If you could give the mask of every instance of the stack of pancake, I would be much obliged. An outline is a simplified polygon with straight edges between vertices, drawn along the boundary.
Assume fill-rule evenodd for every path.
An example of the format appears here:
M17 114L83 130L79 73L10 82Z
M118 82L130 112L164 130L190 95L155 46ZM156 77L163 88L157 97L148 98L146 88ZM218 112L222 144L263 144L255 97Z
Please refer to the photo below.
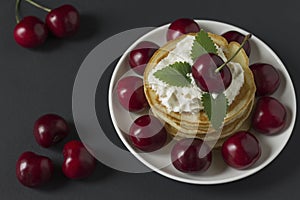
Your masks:
M216 130L212 127L207 115L202 109L199 113L183 112L175 112L169 111L165 106L161 104L159 97L148 82L148 76L150 71L154 69L159 62L168 55L168 53L174 49L179 41L183 39L186 35L182 36L169 42L158 50L156 52L152 57L147 66L144 73L144 91L148 102L154 115L165 122L165 127L169 134L171 134L175 139L188 138L198 138L202 139L215 148L220 147L225 140L231 135L240 130L248 130L250 126L250 122L249 118L253 106L256 88L251 70L249 68L249 60L243 48L231 62L238 62L242 66L244 73L244 83L238 94L228 108L226 117L225 117L222 129ZM210 33L209 35L215 44L216 44L222 48L226 57L230 59L240 46L240 44L236 42L232 42L228 43L224 37Z

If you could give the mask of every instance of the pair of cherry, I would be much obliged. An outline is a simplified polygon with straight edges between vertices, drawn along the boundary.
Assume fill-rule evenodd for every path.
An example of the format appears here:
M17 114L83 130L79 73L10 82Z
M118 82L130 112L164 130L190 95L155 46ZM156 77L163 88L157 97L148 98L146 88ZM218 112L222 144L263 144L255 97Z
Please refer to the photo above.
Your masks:
M79 13L76 8L71 5L63 5L59 7L52 10L41 5L31 0L24 0L27 2L47 12L45 23L41 20L35 16L27 16L20 20L19 15L20 0L16 0L16 18L17 24L14 30L14 37L16 42L20 45L26 48L33 48L42 45L46 40L48 36L49 30L55 37L62 38L70 36L77 32L79 28L80 20Z
M30 187L37 187L49 181L52 177L54 173L54 167L51 159L45 156L39 155L30 151L28 151L21 154L16 165L16 175L18 180L24 185ZM62 166L62 170L65 176L71 179L79 179L87 177L92 174L96 166L96 159L87 151L82 142L73 139L64 145L63 150L64 161ZM47 114L40 117L34 124L34 135L37 142L41 147L47 148L57 143L66 137L70 133L68 123L63 118L55 114Z

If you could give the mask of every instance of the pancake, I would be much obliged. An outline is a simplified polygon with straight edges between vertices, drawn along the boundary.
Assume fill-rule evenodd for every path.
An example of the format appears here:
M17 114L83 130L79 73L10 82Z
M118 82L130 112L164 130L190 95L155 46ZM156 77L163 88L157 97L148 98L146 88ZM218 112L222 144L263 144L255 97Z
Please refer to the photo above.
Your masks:
M166 122L165 127L168 133L172 135L173 136L192 138L196 137L202 139L206 138L208 140L217 140L217 139L226 137L230 135L234 132L240 131L239 130L239 129L248 118L249 117L252 110L253 102L254 101L252 101L249 107L248 109L247 107L246 113L239 118L238 118L233 122L229 124L225 124L220 131L216 131L212 129L214 131L208 132L211 130L209 130L202 132L196 129L196 130L189 129L180 127L178 128L169 124ZM161 119L156 113L152 111L155 116L159 118L163 121L165 121L166 120Z
M144 90L146 98L155 116L156 116L165 122L165 126L168 132L172 135L180 138L195 137L208 140L209 141L216 141L229 136L240 129L250 114L252 109L255 96L256 89L252 73L249 67L249 60L243 48L232 61L240 64L244 72L244 82L238 94L228 108L221 133L216 131L212 126L205 112L202 110L196 113L188 112L177 112L169 111L161 102L155 90L152 89L148 81L149 72L154 69L159 62L163 59L175 48L177 43L186 37L186 35L182 36L169 42L156 51L145 68L144 77ZM209 33L209 35L215 44L222 48L226 57L229 58L235 53L240 46L240 44L236 42L232 42L228 43L224 37L215 34ZM194 33L189 35L195 35Z

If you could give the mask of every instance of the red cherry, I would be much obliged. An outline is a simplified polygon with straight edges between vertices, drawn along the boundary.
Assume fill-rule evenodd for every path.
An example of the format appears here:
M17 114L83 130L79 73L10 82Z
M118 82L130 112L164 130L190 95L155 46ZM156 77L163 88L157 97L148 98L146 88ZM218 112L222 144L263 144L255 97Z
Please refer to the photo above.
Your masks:
M77 32L79 28L80 22L80 18L79 13L76 8L70 5L64 5L50 11L46 17L46 22L47 26L52 33L56 36L61 38L65 37L70 36Z
M16 26L14 30L14 37L16 42L23 47L28 48L33 48L39 46L45 42L45 41L48 36L48 31L46 26L41 20L34 16L27 16L22 19Z
M118 82L117 87L117 92L120 104L126 109L130 111L131 112L138 112L144 110L147 106L148 108L148 103L145 96L143 86L143 81L141 78L133 76L129 76L124 78L123 78Z
M24 152L18 159L16 166L16 175L19 182L28 187L36 187L41 185L49 181L53 175L53 173L54 169L52 161L47 157L36 154L32 152Z
M272 97L264 96L266 97L262 97L257 101L252 120L252 125L255 130L261 133L266 134L273 134L277 133L283 129L286 123L286 110L285 106L281 104L278 100Z
M227 65L223 66L222 69L217 72L216 73L217 68L224 64L223 60L217 55L215 54L210 53L208 54L204 54L197 58L195 62L192 67L192 74L194 78L196 83L202 91L209 92L213 92L218 93L222 92L227 88L228 88L232 80L232 76L230 70Z
M255 82L256 88L256 95L259 96L269 95L272 94L276 91L280 84L280 79L279 74L275 68L272 65L264 63L255 63L250 66L250 68L253 74Z
M137 74L142 75L143 75L145 68L150 59L157 49L159 49L159 46L156 44L152 42L147 41L143 41L140 43L130 52L129 57L129 63L131 67Z
M212 161L212 156L211 149L203 140L199 139L186 138L188 139L183 139L177 142L172 149L171 153L171 157L172 163L176 169L177 169L183 172L203 172L207 170L210 166Z
M175 39L184 34L192 33L196 33L200 31L200 28L198 24L192 19L184 18L180 18L182 19L178 19L171 23L168 29L167 34L167 41L169 41Z
M228 41L229 44L232 41L238 42L238 43L242 44L243 41L245 37L245 35L244 35L239 32L235 31L229 31L221 35ZM250 56L251 50L251 46L249 41L246 41L243 47L243 48L245 51L248 57Z
M223 143L222 148L222 155L225 162L230 166L237 169L245 169L253 165L259 158L261 154L261 149L258 141L254 135L253 135L249 132L245 131L241 131L236 133L230 137Z
M80 179L85 178L91 175L95 169L96 167L96 161L94 157L90 154L84 146L82 142L74 140L65 144L63 151L64 161L62 167L63 172L68 178L73 179Z
M130 138L134 146L141 150L146 152L150 152L155 151L163 147L166 142L167 138L167 133L165 129L163 124L155 117L151 115L145 115L136 119L133 124L132 124L129 132Z
M69 131L69 127L66 121L61 117L55 114L46 114L42 116L35 122L34 127L34 135L37 142L37 143L43 147L47 148L54 144L58 143L60 141L68 135Z

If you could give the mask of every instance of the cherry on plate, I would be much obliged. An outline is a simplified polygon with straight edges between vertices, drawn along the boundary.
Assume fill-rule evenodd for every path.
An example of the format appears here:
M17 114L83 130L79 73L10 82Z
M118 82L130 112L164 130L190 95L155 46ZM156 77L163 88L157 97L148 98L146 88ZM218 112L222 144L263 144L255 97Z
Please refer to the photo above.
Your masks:
M163 147L167 140L167 133L161 121L152 115L143 115L135 120L133 124L131 125L129 133L130 138L134 146L141 150L146 152L150 152L155 151Z
M58 115L54 114L46 114L37 119L34 125L34 136L38 144L42 146L43 147L47 148L57 143L67 136L69 133L69 129L70 131L68 124L65 119Z
M142 75L143 75L145 68L150 59L155 52L155 51L159 49L159 46L156 44L152 42L146 41L142 41L130 52L129 57L129 62L130 66L137 74Z
M196 33L200 31L200 27L199 26L193 19L185 18L180 18L182 19L178 19L171 23L169 27L168 26L167 37L167 41L173 40L184 34L192 33Z
M79 13L77 9L71 5L63 5L59 7L52 10L47 14L46 18L46 22L47 26L52 33L57 37L61 38L70 36L74 34L78 31L80 24L80 17Z
M225 65L218 71L216 71L218 67L225 63L223 61L218 55L211 53L208 54L204 54L197 58L195 62L192 67L192 74L198 87L203 91L213 93L211 92L218 93L223 92L224 90L228 88L232 80L232 76L230 70L227 65Z
M143 85L143 81L141 78L134 76L127 76L129 77L122 78L117 84L117 93L120 104L127 110L131 112L138 112L143 110L148 107L148 103L145 96L144 91Z
M27 16L22 19L16 26L14 30L14 37L16 42L23 47L28 48L32 48L37 47L43 44L48 36L48 30L46 26L41 20L34 16Z
M25 186L30 187L37 187L47 182L52 178L54 170L53 164L51 160L47 157L36 154L32 152L28 151L21 154L17 161L16 166L16 175L19 182Z
M280 79L278 71L271 65L270 64L262 63L255 63L250 66L250 68L253 74L256 87L256 95L259 96L269 95L274 93L276 91L280 84Z
M222 155L225 162L230 166L237 169L244 169L248 168L254 164L260 157L261 155L261 148L259 142L254 135L249 132L245 131L241 131L236 133L230 137L223 143L222 148Z
M71 179L82 179L87 177L91 175L94 171L96 167L96 161L94 157L90 154L84 146L82 142L75 140L73 140L67 143L66 143L63 149L64 163L63 161L62 169L65 176Z
M228 42L229 43L233 41L240 43L238 44L242 44L242 43L245 37L246 36L237 31L229 31L227 32L222 34L222 35ZM246 41L246 42L243 47L243 48L245 51L248 57L250 56L251 50L250 42L248 41Z
M203 172L207 170L210 166L212 161L212 156L211 149L203 140L195 138L195 139L191 138L187 138L179 141L175 144L171 151L171 158L173 166L177 169L183 172L189 173L192 172Z
M286 109L284 105L276 99L272 97L266 96L259 98L256 104L256 105L252 119L252 125L255 130L259 132L267 135L279 133L284 127L286 123L286 119L287 115Z

